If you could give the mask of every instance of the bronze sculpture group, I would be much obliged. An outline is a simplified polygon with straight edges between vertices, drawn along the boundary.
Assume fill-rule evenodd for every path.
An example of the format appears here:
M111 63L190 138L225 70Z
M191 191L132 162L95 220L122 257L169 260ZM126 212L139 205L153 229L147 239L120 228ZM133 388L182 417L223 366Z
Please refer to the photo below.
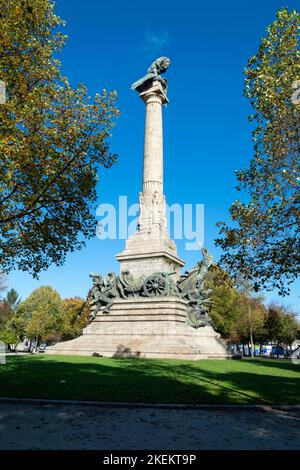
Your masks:
M211 303L209 296L211 290L205 287L205 280L209 267L213 264L213 259L205 247L202 248L203 260L196 265L192 270L188 271L176 282L172 277L174 273L158 272L146 277L134 278L129 271L122 271L120 275L113 273L109 273L105 278L97 273L90 273L93 284L88 296L91 307L91 315L90 320L92 321L103 306L102 313L107 314L110 312L110 308L116 299L129 299L133 297L146 297L150 298L164 296L175 296L186 300L187 322L190 326L197 328L208 325L212 325L212 321L209 315L209 311Z

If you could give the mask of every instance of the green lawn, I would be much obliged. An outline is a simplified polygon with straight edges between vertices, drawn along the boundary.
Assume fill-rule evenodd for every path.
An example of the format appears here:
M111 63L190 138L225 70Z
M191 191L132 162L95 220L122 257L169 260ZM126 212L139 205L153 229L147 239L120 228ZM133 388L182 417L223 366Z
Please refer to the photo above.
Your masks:
M116 359L69 356L7 356L7 365L0 365L0 397L29 397L34 398L69 399L134 402L161 403L214 404L300 404L300 367L289 362L272 360L216 360L190 361L135 359Z

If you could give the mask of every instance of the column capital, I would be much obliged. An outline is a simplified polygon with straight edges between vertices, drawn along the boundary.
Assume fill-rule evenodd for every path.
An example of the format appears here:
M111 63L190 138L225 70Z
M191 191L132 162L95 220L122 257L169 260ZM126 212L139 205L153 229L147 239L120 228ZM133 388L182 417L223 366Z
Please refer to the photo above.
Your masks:
M158 101L158 99L161 104L167 104L169 101L166 95L163 90L163 88L161 82L157 80L154 80L148 88L139 94L141 98L146 104L151 101Z

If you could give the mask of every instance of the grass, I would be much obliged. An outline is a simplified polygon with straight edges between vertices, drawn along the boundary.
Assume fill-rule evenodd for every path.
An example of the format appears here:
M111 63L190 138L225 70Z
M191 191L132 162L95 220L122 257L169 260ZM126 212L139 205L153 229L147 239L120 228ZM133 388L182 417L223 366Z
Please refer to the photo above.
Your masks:
M204 360L195 362L190 361L137 359L116 359L70 356L7 356L7 365L0 365L0 396L5 397L94 400L120 402L171 403L200 404L300 404L300 367L289 362L272 360Z

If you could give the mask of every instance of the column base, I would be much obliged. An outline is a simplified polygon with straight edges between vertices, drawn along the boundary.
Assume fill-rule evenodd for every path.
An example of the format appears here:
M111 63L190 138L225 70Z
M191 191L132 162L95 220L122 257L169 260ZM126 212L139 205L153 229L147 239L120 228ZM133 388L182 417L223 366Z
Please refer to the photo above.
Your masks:
M178 257L175 243L165 235L161 235L156 238L150 237L144 233L138 232L128 238L125 249L122 253L116 255L116 259L120 262L120 271L128 270L135 277L144 277L152 274L155 272L176 272L174 278L179 278L180 274L180 270L185 264L183 260Z

